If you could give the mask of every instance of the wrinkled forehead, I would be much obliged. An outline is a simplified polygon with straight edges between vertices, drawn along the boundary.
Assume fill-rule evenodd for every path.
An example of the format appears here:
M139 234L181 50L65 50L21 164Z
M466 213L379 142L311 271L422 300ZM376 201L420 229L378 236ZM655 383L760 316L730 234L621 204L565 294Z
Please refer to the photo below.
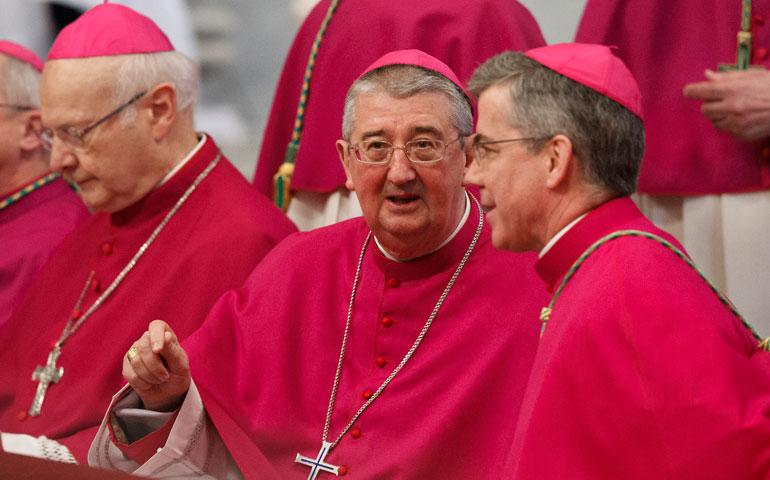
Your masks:
M59 59L46 62L41 79L41 103L56 103L79 99L80 102L99 103L104 100L109 100L114 91L122 62L117 57L95 57L80 59Z
M451 121L451 99L445 94L441 92L423 92L405 96L396 96L382 91L374 93L360 93L355 96L355 113L353 117L352 134L360 140L373 136L393 136L397 134L405 134L412 136L422 133L431 133L438 137L451 135L455 130Z

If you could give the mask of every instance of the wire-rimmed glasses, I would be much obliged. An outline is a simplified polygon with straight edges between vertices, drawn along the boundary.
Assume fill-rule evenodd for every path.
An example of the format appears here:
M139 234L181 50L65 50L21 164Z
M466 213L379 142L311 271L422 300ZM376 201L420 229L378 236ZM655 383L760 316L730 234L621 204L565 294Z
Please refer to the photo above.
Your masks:
M458 138L448 143L441 140L425 138L412 140L401 146L396 146L389 142L381 140L370 140L348 145L357 161L365 164L378 165L382 165L388 163L391 159L394 151L398 149L403 149L407 159L414 163L423 164L438 162L444 158L447 148L452 144L464 137L460 136Z

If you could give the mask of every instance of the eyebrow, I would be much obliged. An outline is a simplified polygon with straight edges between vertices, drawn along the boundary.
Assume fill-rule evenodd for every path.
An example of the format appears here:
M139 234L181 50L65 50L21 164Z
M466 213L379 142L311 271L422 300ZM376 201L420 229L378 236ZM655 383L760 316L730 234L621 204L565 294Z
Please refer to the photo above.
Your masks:
M441 132L438 128L431 126L415 126L410 131L410 137L420 134L432 134L440 137ZM373 137L385 136L385 132L382 128L378 130L374 130L363 133L361 137L361 142Z

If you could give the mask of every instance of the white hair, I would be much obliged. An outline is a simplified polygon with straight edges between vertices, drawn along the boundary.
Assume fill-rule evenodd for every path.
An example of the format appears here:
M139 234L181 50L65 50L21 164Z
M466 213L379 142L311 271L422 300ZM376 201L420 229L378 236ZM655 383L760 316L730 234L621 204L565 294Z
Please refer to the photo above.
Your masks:
M149 90L162 83L169 83L176 89L176 107L179 112L192 112L197 105L198 89L197 66L188 56L176 51L154 53L126 55L117 72L117 80L114 92L115 104L124 103L138 93L144 90ZM123 112L122 123L125 125L134 121L136 109L128 108Z
M40 108L39 90L41 74L38 70L31 65L14 57L5 55L6 60L0 70L0 88L2 89L3 101L5 103L25 107L29 107Z

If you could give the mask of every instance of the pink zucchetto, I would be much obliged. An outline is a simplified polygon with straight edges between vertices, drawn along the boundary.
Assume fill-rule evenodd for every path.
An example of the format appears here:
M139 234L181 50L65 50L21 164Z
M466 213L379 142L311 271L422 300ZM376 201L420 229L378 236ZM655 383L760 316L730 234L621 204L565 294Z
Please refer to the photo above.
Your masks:
M65 59L172 51L174 47L167 37L151 19L123 5L104 3L90 9L59 33L48 55L48 60Z
M388 65L412 65L422 67L440 73L455 84L465 95L471 105L470 97L463 87L456 74L446 64L434 57L420 50L414 49L408 49L389 52L381 57L366 68L361 76L375 69Z
M11 56L31 65L37 70L42 72L43 66L43 61L32 51L16 43L4 40L0 40L0 53Z
M553 70L614 100L642 119L642 97L636 81L631 73L622 60L612 53L612 47L594 44L572 43L563 43L528 50L525 55Z

